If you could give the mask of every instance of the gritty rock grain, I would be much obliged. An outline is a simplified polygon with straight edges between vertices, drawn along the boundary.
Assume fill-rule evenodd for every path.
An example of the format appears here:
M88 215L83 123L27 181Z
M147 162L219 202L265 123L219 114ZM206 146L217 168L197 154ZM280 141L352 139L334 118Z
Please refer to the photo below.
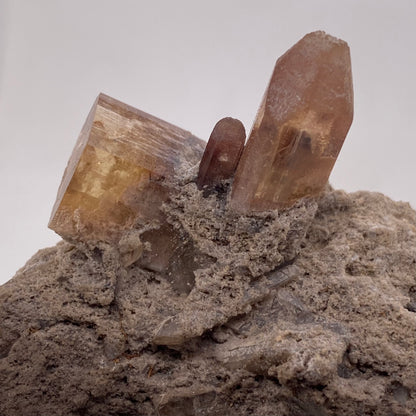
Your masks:
M304 201L290 210L238 217L226 208L227 188L222 199L214 195L206 198L189 182L165 207L168 221L206 261L194 271L195 279L189 293L178 291L166 277L140 266L140 262L123 261L117 248L105 245L90 247L61 242L54 247L40 250L0 290L0 415L5 416L192 415L321 416L390 415L411 416L416 413L416 213L407 203L395 202L381 194L364 192L350 194L330 189L316 202ZM164 336L178 336L175 346L156 341L157 332L167 320ZM135 250L134 241L129 238L129 250Z

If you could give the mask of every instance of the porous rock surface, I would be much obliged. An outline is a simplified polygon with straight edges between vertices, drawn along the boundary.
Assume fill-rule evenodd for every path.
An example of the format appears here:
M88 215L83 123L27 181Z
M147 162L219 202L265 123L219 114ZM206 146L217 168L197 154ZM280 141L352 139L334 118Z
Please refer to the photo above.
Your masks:
M168 220L205 262L196 270L189 294L176 289L172 280L140 266L140 261L123 268L118 248L107 246L75 246L65 242L39 252L8 282L0 288L0 416L161 415L170 416L217 415L316 415L397 415L410 416L416 414L416 214L407 203L394 202L382 194L363 192L350 194L330 189L316 202L302 202L290 210L245 216L235 215L226 209L226 187L222 198L218 193L205 198L192 182L181 186L179 194L165 206ZM166 346L167 341L174 337L176 345Z

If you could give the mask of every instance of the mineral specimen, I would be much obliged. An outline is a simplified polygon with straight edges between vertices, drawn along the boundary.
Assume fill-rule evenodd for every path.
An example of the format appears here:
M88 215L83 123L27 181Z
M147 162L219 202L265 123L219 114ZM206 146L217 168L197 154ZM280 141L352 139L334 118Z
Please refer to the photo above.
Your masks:
M220 120L215 126L210 137L200 164L197 182L199 190L205 186L212 186L218 183L222 180L231 178L234 173L243 150L246 136L244 126L239 120L229 117Z
M49 227L68 240L118 242L123 231L128 230L138 223L145 224L154 221L164 222L160 206L169 193L168 182L180 168L197 163L201 156L204 145L202 140L196 138L190 133L100 93L93 106L82 130L64 174L50 220Z
M230 186L217 186L218 181L232 177L244 139L241 123L223 119L215 128L200 167L198 186L194 182L203 147L200 141L184 131L100 94L91 112L65 174L50 225L68 240L38 252L0 291L0 414L10 416L33 415L66 415L255 416L415 415L416 411L415 285L416 265L416 212L406 203L392 201L380 194L364 192L349 194L326 186L319 199L304 198L289 209L252 212L289 205L301 197L316 195L325 182L352 118L348 49L345 44L319 32L309 35L279 60L235 180L232 205L241 204L242 213L228 207Z
M353 119L353 91L349 47L345 42L319 31L308 34L278 59L249 138L236 171L231 200L232 209L243 212L262 211L290 206L303 197L312 197L318 195L324 188Z

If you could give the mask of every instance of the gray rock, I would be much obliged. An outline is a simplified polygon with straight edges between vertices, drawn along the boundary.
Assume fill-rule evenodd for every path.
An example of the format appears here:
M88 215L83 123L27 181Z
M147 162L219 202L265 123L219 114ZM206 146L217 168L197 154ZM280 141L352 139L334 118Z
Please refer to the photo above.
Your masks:
M412 306L416 300L416 214L408 204L393 201L380 194L361 192L353 194L329 190L317 203L301 203L292 210L245 217L233 215L215 195L204 200L193 184L187 184L166 208L169 221L204 260L202 268L194 270L195 279L189 291L178 290L179 275L171 278L141 265L128 237L121 253L114 246L76 247L66 242L40 251L8 282L0 288L0 412L1 416L70 415L210 415L288 415L414 415L416 411L416 315ZM166 321L165 327L164 340L157 336Z

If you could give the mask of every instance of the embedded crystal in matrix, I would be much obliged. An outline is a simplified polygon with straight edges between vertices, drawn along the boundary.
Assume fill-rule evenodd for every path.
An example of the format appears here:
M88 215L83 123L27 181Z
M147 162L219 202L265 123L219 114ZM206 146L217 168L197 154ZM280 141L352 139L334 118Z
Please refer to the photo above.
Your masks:
M244 125L237 119L226 117L217 122L211 134L200 163L197 181L198 188L201 189L206 186L211 187L217 184L222 180L228 179L233 176L242 152L246 137Z
M160 207L170 193L165 179L171 179L177 170L189 163L194 164L200 159L205 143L188 132L101 93L96 100L83 127L64 174L48 226L66 239L72 240L117 242L124 230L130 229L133 225L154 221L165 222Z

